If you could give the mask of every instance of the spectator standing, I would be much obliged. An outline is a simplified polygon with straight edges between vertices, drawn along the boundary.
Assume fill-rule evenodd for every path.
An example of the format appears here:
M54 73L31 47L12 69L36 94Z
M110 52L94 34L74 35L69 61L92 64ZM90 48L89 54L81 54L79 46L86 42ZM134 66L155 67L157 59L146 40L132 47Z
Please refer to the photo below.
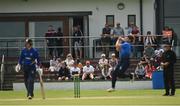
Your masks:
M53 27L54 26L50 25L48 26L48 30L45 34L46 41L49 51L49 57L52 58L53 58L54 54L53 56L54 49L55 50L54 46L56 45L55 42L56 44L55 38L52 37L56 37L56 32Z
M114 46L119 36L124 36L124 29L121 27L119 21L116 25L115 29L114 27L112 34L113 36L112 40ZM119 55L118 51L115 50L116 55L118 58L118 53Z
M134 44L133 51L133 56L137 58L139 58L143 56L143 51L144 47L143 44L144 46L143 39L139 34L140 32L139 33L139 28L135 25L134 24L132 31L133 32L131 32L134 37L134 41L133 44Z
M109 55L109 51L111 40L111 29L108 24L105 24L105 26L102 31L101 40L102 50L104 54L105 54L108 59Z
M94 68L91 64L90 66L90 61L86 61L86 66L83 67L83 73L82 80L85 80L88 76L90 79L94 79L94 74L93 76L94 72Z
M57 33L56 34L56 38L57 36L56 41L57 51L58 57L61 57L63 54L63 46L62 48L63 44L63 37L62 39L63 35L61 28L59 26Z
M116 39L116 41L119 36L124 36L124 29L121 27L119 22L117 23L115 28L113 28L113 32L112 33L113 35Z
M81 38L83 35L82 31L80 30L80 26L76 26L78 27L74 27L74 31L73 36L74 37L76 38L73 38L73 43L75 55L75 58L82 58L82 46L81 48L82 44L82 38Z
M161 65L163 66L164 71L163 75L164 73L164 80L165 90L165 94L162 96L170 96L168 95L173 96L175 95L175 86L174 71L174 65L176 62L176 53L175 55L174 51L171 50L171 45L172 44L168 43L164 45L164 51L165 51L162 55L162 61ZM171 93L170 91L171 88Z
M127 35L132 35L132 30L134 25L131 21L126 29L127 29Z
M173 33L171 29L167 26L165 26L163 32L162 30L163 40L163 44L168 43L172 43L172 35Z

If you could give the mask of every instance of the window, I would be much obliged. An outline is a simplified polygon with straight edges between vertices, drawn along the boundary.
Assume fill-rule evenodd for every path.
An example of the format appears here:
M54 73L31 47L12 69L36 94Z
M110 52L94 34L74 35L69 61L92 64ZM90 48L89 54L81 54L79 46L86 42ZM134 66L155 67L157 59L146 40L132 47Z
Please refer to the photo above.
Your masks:
M127 25L129 26L129 24L133 24L136 25L136 15L128 15L128 21Z
M106 25L107 23L110 27L114 27L114 15L106 15Z

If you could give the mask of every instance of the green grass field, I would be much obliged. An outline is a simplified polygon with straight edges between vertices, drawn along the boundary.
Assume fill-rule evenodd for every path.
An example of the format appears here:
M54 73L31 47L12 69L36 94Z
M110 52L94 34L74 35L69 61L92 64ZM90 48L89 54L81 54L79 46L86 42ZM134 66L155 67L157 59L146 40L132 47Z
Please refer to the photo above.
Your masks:
M160 96L164 93L164 90L118 90L114 92L109 93L104 90L85 90L81 91L81 98L76 100L73 96L73 91L69 90L54 90L46 91L46 99L44 100L41 99L41 95L39 90L35 91L35 98L32 99L34 100L29 100L24 96L26 95L25 91L0 91L0 106L4 105L9 106L22 106L26 105L31 106L51 106L55 105L68 106L73 106L77 105L86 106L100 106L98 105L105 106L180 106L180 89L176 91L176 96L172 97L169 96L167 97Z

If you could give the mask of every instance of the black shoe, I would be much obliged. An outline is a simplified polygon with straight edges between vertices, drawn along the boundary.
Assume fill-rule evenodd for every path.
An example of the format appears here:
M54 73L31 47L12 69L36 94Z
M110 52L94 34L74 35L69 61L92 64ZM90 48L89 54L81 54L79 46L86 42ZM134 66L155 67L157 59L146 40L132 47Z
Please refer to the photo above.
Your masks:
M166 93L161 96L168 96L170 95Z
M175 94L173 93L168 96L175 96Z

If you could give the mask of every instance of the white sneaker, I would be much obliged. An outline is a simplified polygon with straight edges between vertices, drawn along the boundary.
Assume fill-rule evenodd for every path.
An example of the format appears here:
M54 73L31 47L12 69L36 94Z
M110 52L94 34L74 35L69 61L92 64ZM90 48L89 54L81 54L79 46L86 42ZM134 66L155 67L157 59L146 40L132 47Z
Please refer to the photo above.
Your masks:
M32 98L32 96L28 96L28 99L31 100Z
M106 92L112 92L116 90L114 88L110 88L106 90L108 91Z

